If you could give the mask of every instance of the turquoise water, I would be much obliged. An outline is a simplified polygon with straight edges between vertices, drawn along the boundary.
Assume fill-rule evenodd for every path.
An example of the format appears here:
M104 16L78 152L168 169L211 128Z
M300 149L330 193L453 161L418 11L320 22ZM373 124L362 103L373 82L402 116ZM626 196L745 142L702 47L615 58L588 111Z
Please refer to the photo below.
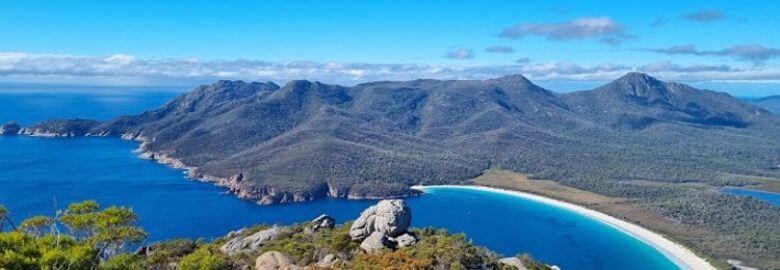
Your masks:
M76 201L94 199L105 205L123 205L132 207L141 217L140 223L150 234L150 241L180 237L211 238L223 235L230 230L257 223L277 223L286 224L308 220L322 213L330 214L340 222L356 218L363 209L376 202L325 199L307 203L272 206L260 206L224 193L224 189L209 184L185 179L182 172L135 156L136 143L110 138L49 139L11 136L0 136L0 203L9 208L17 221L36 214L52 214L55 209ZM407 200L414 212L413 225L417 227L434 226L447 228L453 232L464 232L477 244L486 246L503 254L529 253L543 261L558 265L565 269L677 269L675 265L652 247L607 225L563 209L503 194L474 190L434 188L427 195ZM91 117L105 119L121 114L135 113L158 106L174 95L170 93L146 93L120 99L101 93L101 99L89 94L60 94L55 98L25 94L0 94L0 122L15 120L26 123L57 117ZM39 106L29 98L47 100Z
M738 188L729 188L727 189L723 189L722 192L733 195L740 196L745 196L752 197L756 199L764 201L780 207L780 193L770 192L750 189Z

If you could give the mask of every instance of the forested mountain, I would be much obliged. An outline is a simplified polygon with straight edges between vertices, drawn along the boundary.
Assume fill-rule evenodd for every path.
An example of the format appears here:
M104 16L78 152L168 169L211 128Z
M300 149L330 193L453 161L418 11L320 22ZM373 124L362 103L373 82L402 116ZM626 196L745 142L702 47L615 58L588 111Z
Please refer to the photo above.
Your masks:
M416 195L410 186L417 184L467 183L490 167L514 171L618 199L686 228L698 228L696 233L681 233L673 237L715 256L740 259L768 267L780 267L780 226L780 209L760 201L721 194L715 188L730 185L750 185L780 180L780 117L763 108L725 94L658 80L645 74L631 73L593 90L559 94L540 87L519 75L486 80L428 80L371 82L348 87L301 80L284 84L223 81L199 87L152 111L102 122L79 119L54 120L23 128L10 124L4 130L30 135L53 136L120 136L141 141L144 156L188 170L191 176L226 186L239 196L266 204L310 200L325 197L380 198Z
M519 75L487 80L420 80L401 82L372 82L349 87L306 81L292 81L281 87L273 83L247 83L239 81L223 81L200 87L155 110L102 123L80 120L50 121L21 130L25 134L123 136L144 141L143 148L149 156L192 169L193 176L217 181L232 187L242 196L268 203L306 200L330 195L336 197L391 197L413 194L408 186L420 183L429 184L452 183L472 178L493 165L605 193L621 192L616 182L639 179L669 182L707 182L717 185L735 181L730 175L778 176L773 167L780 163L780 118L765 110L722 93L696 89L682 84L662 82L645 74L631 73L597 89L560 95L540 87ZM63 132L70 123L75 127L71 133Z

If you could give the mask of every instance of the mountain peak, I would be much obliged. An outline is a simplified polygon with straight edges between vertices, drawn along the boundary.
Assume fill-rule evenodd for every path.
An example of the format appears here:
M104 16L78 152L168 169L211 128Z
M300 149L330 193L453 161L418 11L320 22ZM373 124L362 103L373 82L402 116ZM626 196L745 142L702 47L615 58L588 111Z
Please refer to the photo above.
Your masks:
M493 79L490 80L493 80L503 82L513 82L528 83L532 83L527 78L520 74L511 74L513 75L509 75Z
M228 89L242 87L249 87L253 88L271 90L277 89L280 87L272 81L262 82L253 82L249 83L242 80L220 80L208 86L214 89Z
M655 102L669 99L671 95L672 95L664 82L646 74L637 72L631 72L597 89L603 93L610 93L621 96L628 97L634 100L644 102Z
M656 84L661 83L661 81L647 74L639 72L629 72L616 80L616 82L619 82L631 84Z

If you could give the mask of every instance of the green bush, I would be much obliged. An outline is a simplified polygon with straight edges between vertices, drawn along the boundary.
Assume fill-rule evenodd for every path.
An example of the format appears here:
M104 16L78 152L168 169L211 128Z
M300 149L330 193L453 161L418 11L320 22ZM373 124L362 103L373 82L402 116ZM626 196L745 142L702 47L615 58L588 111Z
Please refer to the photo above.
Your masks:
M230 269L230 265L215 252L210 249L210 246L202 246L194 252L182 258L177 268L179 270L217 270Z
M141 270L145 269L144 265L140 257L136 255L132 254L124 253L125 254L120 254L113 257L101 264L99 268L101 270Z

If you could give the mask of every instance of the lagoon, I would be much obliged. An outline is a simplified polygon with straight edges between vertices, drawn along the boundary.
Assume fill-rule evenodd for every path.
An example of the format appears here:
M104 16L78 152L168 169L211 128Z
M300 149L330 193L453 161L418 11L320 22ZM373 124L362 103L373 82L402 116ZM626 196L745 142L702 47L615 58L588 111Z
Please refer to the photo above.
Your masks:
M764 191L752 189L742 188L727 188L722 190L724 193L737 196L745 196L754 198L774 205L780 207L780 193Z
M361 210L376 202L327 199L306 203L270 206L262 206L225 194L225 190L207 183L187 180L181 172L148 160L139 159L133 151L137 147L136 143L113 138L86 138L52 139L12 136L3 136L0 140L0 202L9 208L17 221L36 214L53 214L54 209L64 207L70 202L93 199L104 205L123 205L131 207L139 214L141 224L150 234L150 241L184 237L211 239L241 227L258 223L274 223L287 224L305 221L324 213L334 216L339 223L357 218ZM568 210L539 202L487 191L444 188L432 188L423 196L407 199L413 211L413 227L434 226L465 233L477 244L486 246L505 255L528 253L543 261L560 266L564 269L678 269L673 262L649 245L608 225ZM159 106L170 93L154 93L138 94L126 99L84 96L52 99L42 108L29 101L30 93L18 94L0 94L0 121L14 120L26 123L57 117L91 117L104 119L120 114L134 113ZM50 102L68 101L52 107Z

